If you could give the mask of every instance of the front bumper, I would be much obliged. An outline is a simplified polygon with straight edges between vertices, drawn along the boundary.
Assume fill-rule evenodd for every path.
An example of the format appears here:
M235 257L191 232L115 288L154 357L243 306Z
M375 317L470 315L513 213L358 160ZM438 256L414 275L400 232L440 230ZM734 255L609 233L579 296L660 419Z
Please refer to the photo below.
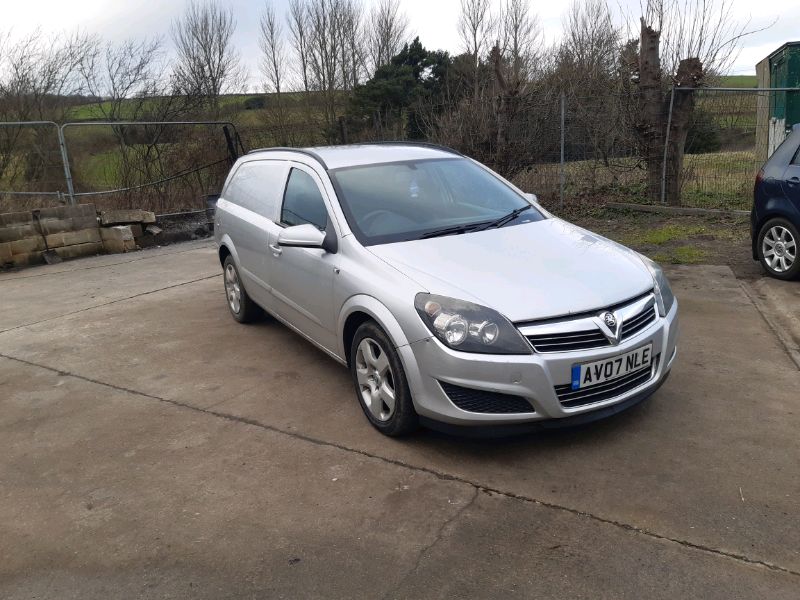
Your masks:
M618 345L588 350L520 355L495 355L475 354L453 351L431 337L399 348L417 412L424 419L457 426L487 426L542 423L552 420L581 421L580 415L620 412L610 407L623 408L642 400L654 392L666 378L676 357L678 332L678 304L675 300L668 315L658 319L646 328ZM573 364L590 362L618 355L649 344L653 343L653 355L658 357L650 378L639 386L611 398L577 407L562 406L554 387L570 383ZM440 381L470 389L506 394L524 398L531 404L531 411L498 414L466 411L455 405L442 388Z

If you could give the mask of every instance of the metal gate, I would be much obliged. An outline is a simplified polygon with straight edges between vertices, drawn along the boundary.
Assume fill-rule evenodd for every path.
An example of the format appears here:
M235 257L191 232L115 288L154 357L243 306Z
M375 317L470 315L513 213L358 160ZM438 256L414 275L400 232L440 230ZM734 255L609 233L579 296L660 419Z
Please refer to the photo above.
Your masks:
M245 150L241 138L235 125L229 121L102 121L57 123L52 121L26 121L22 122L0 122L0 128L16 128L20 133L26 128L39 127L52 128L57 143L60 162L63 168L63 187L55 190L0 190L0 197L6 196L31 197L52 196L74 205L80 198L124 193L164 184L179 178L186 177L201 170L225 162L231 165ZM122 132L126 128L131 128L208 127L221 127L225 140L225 148L224 157L208 163L170 173L156 180L104 190L76 191L70 159L70 151L67 141L67 130L86 127L109 127L118 132ZM13 154L14 149L9 136L7 153ZM8 161L14 160L12 155Z

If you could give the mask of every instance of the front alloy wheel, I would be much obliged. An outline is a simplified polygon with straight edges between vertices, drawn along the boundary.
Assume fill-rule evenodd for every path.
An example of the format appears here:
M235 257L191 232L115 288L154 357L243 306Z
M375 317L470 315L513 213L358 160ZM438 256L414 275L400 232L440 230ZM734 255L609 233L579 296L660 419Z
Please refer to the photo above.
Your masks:
M376 419L385 422L394 414L396 402L396 394L394 386L394 376L387 355L373 338L364 338L358 345L356 353L356 374L362 401Z
M780 218L769 221L763 226L759 238L759 257L764 267L770 275L780 279L792 279L800 275L800 262L797 255L798 249L798 236L797 229L787 220Z
M400 358L394 346L388 336L378 324L373 321L365 321L356 331L349 350L350 368L359 403L371 424L382 433L389 436L399 436L409 433L418 427L418 417L414 408L408 384Z

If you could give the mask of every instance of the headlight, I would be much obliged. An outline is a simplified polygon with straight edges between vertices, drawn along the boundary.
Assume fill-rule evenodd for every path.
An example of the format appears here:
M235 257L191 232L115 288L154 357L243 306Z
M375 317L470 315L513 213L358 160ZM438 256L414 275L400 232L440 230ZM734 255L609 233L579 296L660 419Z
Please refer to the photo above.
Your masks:
M673 304L675 299L669 283L661 268L657 263L642 255L640 255L644 263L652 275L654 282L654 289L660 317L664 317L668 314Z
M469 302L441 296L424 293L418 293L415 299L415 308L426 325L437 338L452 349L467 352L497 354L530 354L532 349L516 328L504 317L492 309Z

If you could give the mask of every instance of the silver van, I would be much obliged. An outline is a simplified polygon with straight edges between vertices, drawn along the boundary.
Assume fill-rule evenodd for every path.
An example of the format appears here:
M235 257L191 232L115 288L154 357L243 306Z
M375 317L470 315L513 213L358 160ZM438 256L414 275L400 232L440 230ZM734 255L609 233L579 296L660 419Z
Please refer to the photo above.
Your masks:
M267 312L349 368L358 400L371 424L387 435L407 434L419 425L498 432L581 423L614 414L650 396L665 381L676 357L678 306L663 271L647 257L548 214L535 199L484 166L449 149L423 144L392 143L298 149L264 149L241 157L231 170L217 205L215 231L229 309L233 318L244 324Z

